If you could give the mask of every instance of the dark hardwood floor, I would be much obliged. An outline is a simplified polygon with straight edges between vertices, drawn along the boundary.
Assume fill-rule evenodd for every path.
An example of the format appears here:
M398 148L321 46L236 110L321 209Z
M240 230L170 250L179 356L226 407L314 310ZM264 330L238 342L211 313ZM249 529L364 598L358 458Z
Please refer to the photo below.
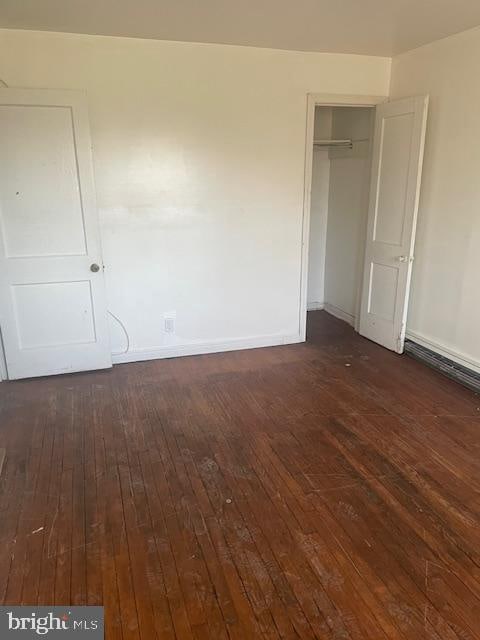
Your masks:
M0 447L7 448L0 490L0 602L11 604L104 604L108 639L245 639L254 638L453 640L480 639L480 397L405 356L395 355L357 336L348 326L320 311L309 316L309 340L307 344L117 366L111 371L0 384Z

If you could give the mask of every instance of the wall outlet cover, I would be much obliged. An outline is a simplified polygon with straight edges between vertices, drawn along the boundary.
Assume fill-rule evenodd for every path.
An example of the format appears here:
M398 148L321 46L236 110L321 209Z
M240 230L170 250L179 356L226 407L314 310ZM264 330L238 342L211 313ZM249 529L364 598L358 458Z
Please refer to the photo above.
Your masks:
M175 317L164 317L164 329L165 333L175 333Z

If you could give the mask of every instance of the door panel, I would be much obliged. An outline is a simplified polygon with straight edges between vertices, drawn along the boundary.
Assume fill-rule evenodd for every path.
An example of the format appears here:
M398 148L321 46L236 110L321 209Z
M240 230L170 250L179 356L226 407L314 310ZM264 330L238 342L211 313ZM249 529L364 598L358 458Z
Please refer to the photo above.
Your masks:
M95 273L89 269L92 263L102 265L101 250L94 192L90 139L84 96L78 92L1 89L0 94L0 252L1 269L0 280L1 326L9 379L110 367L111 359L107 324L103 269Z
M415 235L428 103L428 97L422 96L378 105L376 115L365 262L359 332L366 337L392 350L403 352L403 348Z
M95 326L90 281L77 281L75 282L66 282L12 285L12 294L15 314L17 321L18 340L20 348L25 349L42 348L52 346L61 346L78 343L86 344L95 342Z
M41 107L0 105L0 161L2 169L0 176L0 206L2 210L6 258L18 257L86 254L86 249L80 188L76 163L75 143L71 107Z
M370 290L370 298L368 308L369 313L390 322L394 321L396 297L398 285L398 269L392 267L387 265L372 263L371 267Z
M407 190L410 161L413 113L383 119L381 148L382 152L378 169L378 199L375 214L374 241L401 246L403 237L403 229L405 218L405 195Z

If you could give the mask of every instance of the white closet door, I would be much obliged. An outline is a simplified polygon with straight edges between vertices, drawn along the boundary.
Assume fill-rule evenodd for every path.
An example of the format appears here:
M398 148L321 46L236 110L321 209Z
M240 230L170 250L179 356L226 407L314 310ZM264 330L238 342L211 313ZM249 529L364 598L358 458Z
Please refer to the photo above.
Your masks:
M90 138L85 98L80 92L60 91L0 89L0 318L3 342L9 379L21 378L111 367L111 358L107 322L103 269L94 189Z
M428 104L428 97L420 96L386 103L376 107L376 114L364 274L359 329L362 335L394 351L403 352L414 246Z

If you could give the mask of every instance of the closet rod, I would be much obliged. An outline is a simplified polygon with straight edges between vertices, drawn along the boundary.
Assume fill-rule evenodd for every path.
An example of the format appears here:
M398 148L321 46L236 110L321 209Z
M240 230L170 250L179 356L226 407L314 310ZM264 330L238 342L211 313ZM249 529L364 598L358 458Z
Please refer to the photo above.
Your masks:
M354 143L368 142L368 139L351 140L351 139L333 139L329 140L314 140L313 144L314 146L331 147L345 147L352 148Z
M314 146L351 146L352 144L352 140L348 139L343 139L345 140L314 140Z

